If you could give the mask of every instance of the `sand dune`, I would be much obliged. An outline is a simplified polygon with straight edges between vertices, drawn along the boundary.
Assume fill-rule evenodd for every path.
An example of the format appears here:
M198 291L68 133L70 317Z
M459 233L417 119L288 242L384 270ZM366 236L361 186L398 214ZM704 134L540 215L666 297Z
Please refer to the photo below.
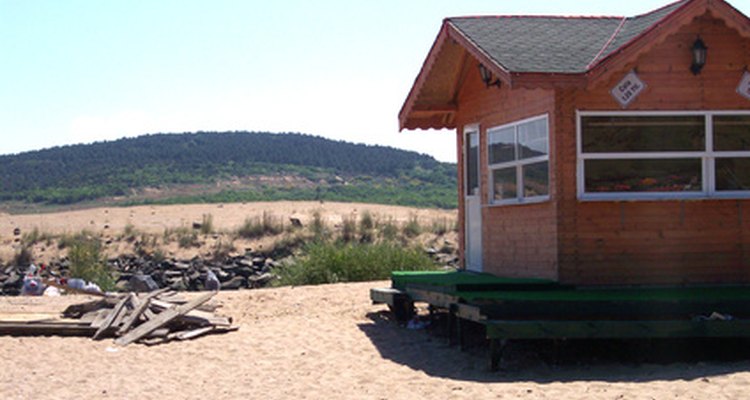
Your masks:
M402 222L413 215L426 219L448 216L455 218L455 211L369 204L326 202L305 202L282 201L274 202L175 205L157 206L112 207L88 209L53 213L12 215L0 213L0 239L11 237L14 228L19 228L24 232L28 232L34 228L54 234L77 232L85 228L97 232L106 228L113 231L122 231L128 223L143 231L154 233L162 233L165 228L175 228L183 226L189 226L194 222L200 222L204 214L211 214L216 229L234 229L241 225L246 217L256 216L266 212L283 218L294 217L307 221L311 218L314 212L318 212L331 223L341 222L342 216L368 211L372 214L391 217Z
M368 211L373 218L383 221L391 220L400 223L415 217L426 226L436 220L456 221L456 210L422 209L408 207L353 203L280 201L272 202L152 206L122 207L109 207L51 213L13 215L0 213L0 263L11 260L20 248L19 237L14 235L14 229L19 228L22 235L36 230L40 233L53 235L72 234L87 230L115 242L105 250L112 257L132 249L132 243L123 243L119 240L126 227L132 227L138 231L153 235L162 235L166 230L185 227L191 228L194 223L202 221L204 215L211 215L215 231L224 233L236 230L246 219L259 217L266 213L289 225L289 218L297 218L304 224L310 222L316 213L330 226L340 225L343 219L361 215ZM175 242L170 246L163 246L169 256L187 259L209 252L216 241L208 239L201 247L180 250ZM46 246L42 243L34 247L34 257L37 262L48 262L60 256L60 251L53 247ZM236 248L251 247L255 248L258 244L239 241Z

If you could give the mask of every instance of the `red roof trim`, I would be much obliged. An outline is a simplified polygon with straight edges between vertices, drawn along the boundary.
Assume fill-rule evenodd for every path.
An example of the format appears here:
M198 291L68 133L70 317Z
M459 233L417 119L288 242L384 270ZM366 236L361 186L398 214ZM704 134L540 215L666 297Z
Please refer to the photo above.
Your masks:
M408 115L412 110L417 97L419 89L423 86L436 59L439 52L448 36L446 22L444 22L433 45L430 50L427 58L423 64L407 97L399 113L399 127L401 131L406 127L406 120Z
M587 73L601 65L631 46L636 42L640 41L643 37L658 29L670 19L694 4L704 0L689 0L669 14L667 14L659 20L652 24L645 30L600 60L597 60L598 56L592 62L588 67ZM681 1L676 1L651 12L637 16L640 17L652 14L660 11Z
M465 35L449 21L446 21L447 31L450 37L455 40L465 48L470 54L476 58L495 75L507 84L511 84L511 74L505 67L494 59L469 38Z

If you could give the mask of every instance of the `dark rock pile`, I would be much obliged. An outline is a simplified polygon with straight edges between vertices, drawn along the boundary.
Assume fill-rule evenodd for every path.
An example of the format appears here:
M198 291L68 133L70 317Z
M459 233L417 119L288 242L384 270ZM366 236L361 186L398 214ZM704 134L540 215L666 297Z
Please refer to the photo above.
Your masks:
M276 278L275 270L280 264L271 257L248 250L244 255L231 257L218 261L197 257L189 260L159 259L149 256L124 255L108 260L108 264L117 274L116 290L123 292L148 292L164 288L179 291L218 290L233 290L245 288L258 288L265 287ZM9 266L0 265L0 295L17 295L21 293L24 277L29 265ZM426 249L427 254L440 266L458 268L459 262L455 244L446 241L440 246ZM40 278L44 279L51 278L74 278L69 275L69 261L64 259L41 268Z
M108 261L109 266L117 272L118 279L116 286L119 291L144 292L164 288L180 291L190 291L205 290L209 269L218 279L221 290L264 287L277 277L273 271L277 266L277 262L272 259L247 252L244 256L229 257L221 261L214 261L196 257L190 260L178 260L172 259L160 260L147 256L124 255ZM16 266L0 266L0 295L19 295L28 265ZM65 259L50 265L45 265L40 274L41 278L69 278L69 262Z

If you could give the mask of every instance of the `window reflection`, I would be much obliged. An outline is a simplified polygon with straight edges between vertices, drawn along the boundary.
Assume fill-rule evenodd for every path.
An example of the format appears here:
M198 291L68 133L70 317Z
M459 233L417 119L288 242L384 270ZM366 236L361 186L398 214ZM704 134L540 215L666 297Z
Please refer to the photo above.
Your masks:
M585 165L586 174L585 181L585 191L592 193L615 192L694 192L702 190L702 163L700 159L627 159L625 160L586 160Z
M517 198L517 190L516 167L499 169L493 171L493 186L494 200L498 200L513 199Z

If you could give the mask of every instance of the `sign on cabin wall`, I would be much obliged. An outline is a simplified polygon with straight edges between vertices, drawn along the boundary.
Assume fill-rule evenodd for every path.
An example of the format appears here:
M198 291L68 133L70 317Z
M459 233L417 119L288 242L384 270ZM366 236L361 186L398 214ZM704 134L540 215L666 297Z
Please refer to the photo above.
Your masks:
M620 105L625 108L633 101L637 98L640 93L646 88L646 84L640 79L635 71L631 71L611 90L611 94Z
M744 97L748 99L750 99L750 72L746 71L743 76L737 89L737 92Z

